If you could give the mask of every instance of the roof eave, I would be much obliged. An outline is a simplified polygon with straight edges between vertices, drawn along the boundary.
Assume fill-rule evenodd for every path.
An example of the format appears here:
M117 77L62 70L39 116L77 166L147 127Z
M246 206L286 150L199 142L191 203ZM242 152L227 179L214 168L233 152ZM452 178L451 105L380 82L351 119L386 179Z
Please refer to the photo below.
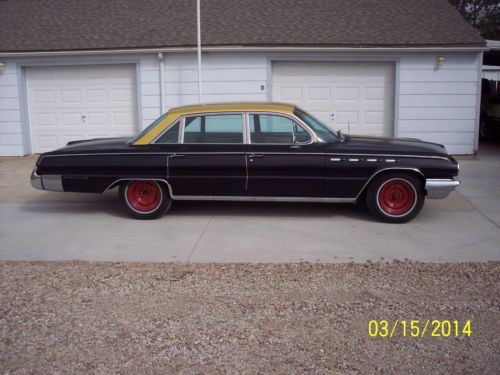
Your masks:
M430 46L257 46L223 45L221 46L202 46L203 52L223 52L227 51L236 52L267 52L271 51L276 52L373 52L432 52L436 51L459 52L478 52L490 50L486 45L442 45L438 46L434 45ZM194 52L197 50L195 46L186 46L184 47L159 47L137 48L98 49L80 50L62 50L34 51L0 51L0 57L29 57L87 55L124 54L151 53L157 53Z

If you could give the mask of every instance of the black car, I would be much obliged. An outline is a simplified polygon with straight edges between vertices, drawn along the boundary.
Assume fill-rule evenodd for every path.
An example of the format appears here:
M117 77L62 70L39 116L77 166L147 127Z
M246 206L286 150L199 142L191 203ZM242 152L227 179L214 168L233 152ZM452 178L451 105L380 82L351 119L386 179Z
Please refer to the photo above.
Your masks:
M102 193L107 190L117 188L125 209L134 217L142 219L156 218L164 214L175 200L285 201L304 202L337 202L354 203L365 200L371 213L377 218L389 222L408 222L420 212L425 198L444 198L460 184L455 178L458 174L459 166L442 145L409 139L348 136L331 130L309 114L293 105L276 103L228 103L222 104L187 106L174 108L162 116L134 138L99 139L69 142L66 147L40 155L32 174L31 181L34 188L53 191Z

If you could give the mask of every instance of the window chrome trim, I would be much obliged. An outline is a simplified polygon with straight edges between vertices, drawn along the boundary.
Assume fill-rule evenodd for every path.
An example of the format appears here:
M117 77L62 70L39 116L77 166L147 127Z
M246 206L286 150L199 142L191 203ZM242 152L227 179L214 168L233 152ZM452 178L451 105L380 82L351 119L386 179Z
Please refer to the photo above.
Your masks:
M245 145L245 129L244 122L245 124L244 115L245 112L241 111L216 111L212 112L203 112L190 114L186 114L182 116L182 136L180 140L179 144L194 145ZM242 143L185 143L184 140L185 127L186 117L191 117L212 116L218 116L229 115L240 115L242 118Z
M306 124L303 121L293 114L291 115L279 112L265 111L248 111L246 113L248 117L248 124L250 124L249 117L250 119L250 115L254 114L261 115L259 114L268 115L276 115L284 117L289 119L296 123L308 133L311 139L307 142L296 142L297 145L309 145L314 143L318 143L318 138L315 132ZM250 126L248 126L249 130L248 131L248 144L259 145L264 145L287 146L293 146L295 143L252 143L251 140Z
M175 125L176 122L180 120L182 116L179 116L169 123L163 131L158 134L155 138L148 143L151 144L156 144L156 143L158 140L160 138L167 132L171 129L171 125ZM179 124L179 138L180 136L180 122ZM164 144L166 145L169 143L157 143L162 145Z

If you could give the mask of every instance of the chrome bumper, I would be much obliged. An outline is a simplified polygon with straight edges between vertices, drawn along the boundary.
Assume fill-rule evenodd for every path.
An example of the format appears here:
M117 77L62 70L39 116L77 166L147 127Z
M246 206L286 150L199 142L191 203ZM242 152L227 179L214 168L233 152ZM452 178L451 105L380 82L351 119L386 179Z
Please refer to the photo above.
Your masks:
M426 179L425 189L427 193L427 198L434 199L442 199L448 197L449 193L459 186L460 182L456 180L452 179Z
M31 185L36 189L41 190L56 191L60 192L64 191L62 184L62 175L45 175L41 176L37 174L37 168L35 167L32 172L31 177Z

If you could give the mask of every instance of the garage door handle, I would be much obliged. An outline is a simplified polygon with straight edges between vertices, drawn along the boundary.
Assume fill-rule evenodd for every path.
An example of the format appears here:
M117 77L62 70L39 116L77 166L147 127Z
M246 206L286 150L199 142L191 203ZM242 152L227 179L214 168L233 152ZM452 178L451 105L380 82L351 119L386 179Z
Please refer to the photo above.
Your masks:
M248 158L263 158L264 156L264 154L250 154L249 153Z
M175 158L181 158L185 157L185 154L172 154L168 156L172 159Z

